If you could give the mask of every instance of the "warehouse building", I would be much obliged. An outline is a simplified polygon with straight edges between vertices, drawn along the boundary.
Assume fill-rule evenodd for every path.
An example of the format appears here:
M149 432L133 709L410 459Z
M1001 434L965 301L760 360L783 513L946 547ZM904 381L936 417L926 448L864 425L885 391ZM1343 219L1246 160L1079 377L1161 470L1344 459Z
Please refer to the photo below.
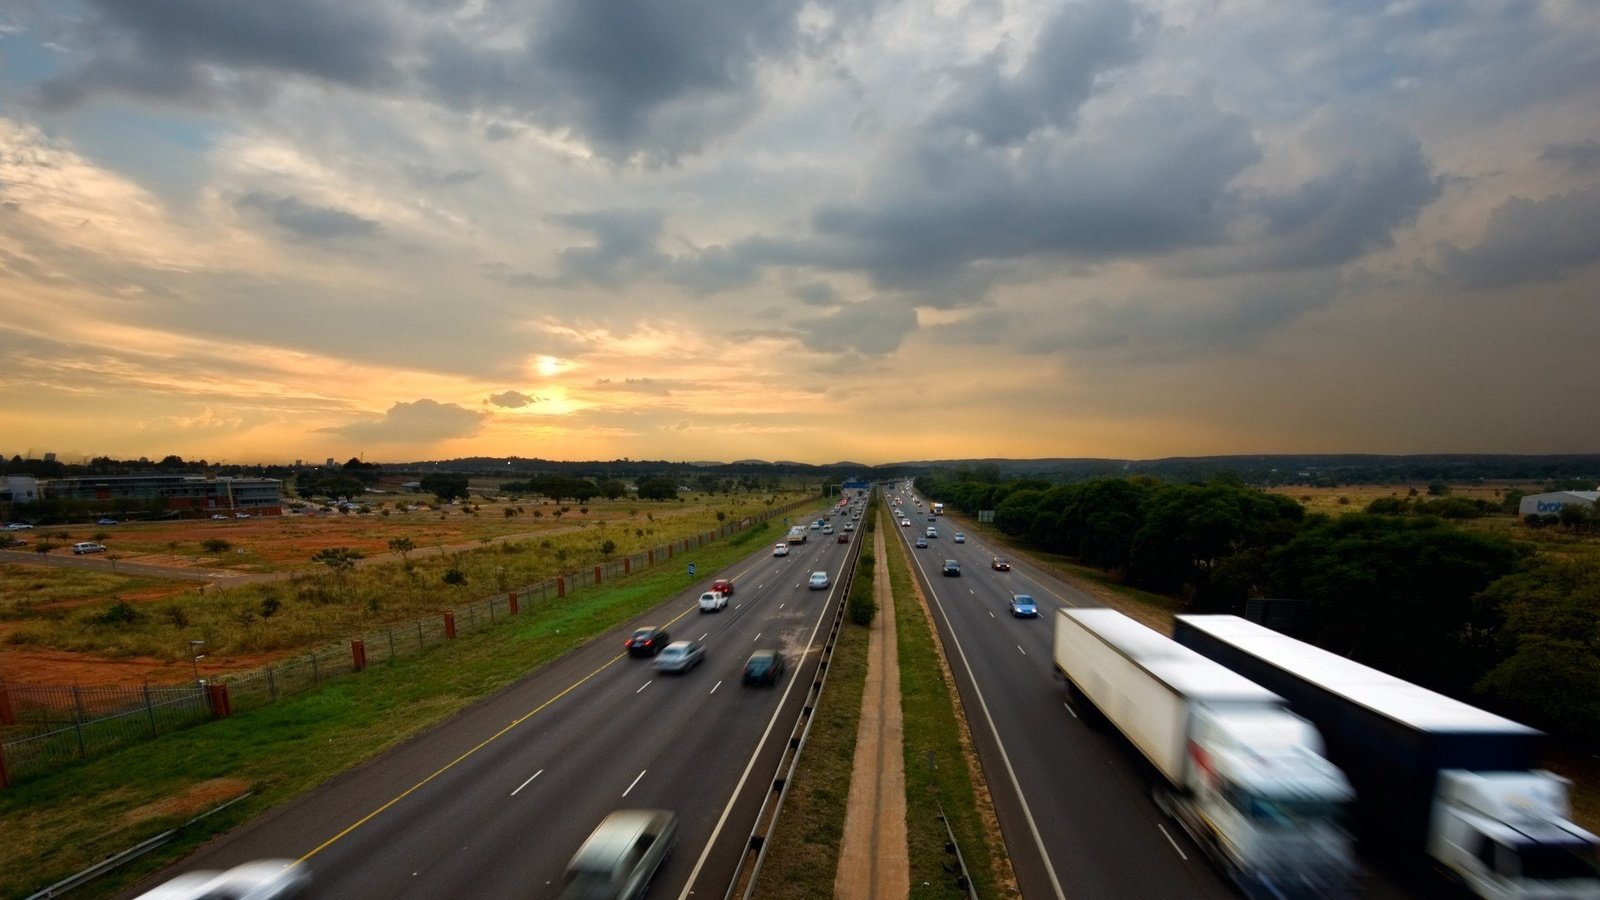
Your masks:
M1600 491L1559 491L1525 496L1519 499L1519 517L1559 515L1564 506L1574 505L1593 510L1600 495Z
M148 475L85 477L52 479L43 483L45 499L81 502L108 509L121 505L158 501L161 508L199 514L246 513L252 515L278 515L282 512L281 483L278 479L214 477L190 475Z

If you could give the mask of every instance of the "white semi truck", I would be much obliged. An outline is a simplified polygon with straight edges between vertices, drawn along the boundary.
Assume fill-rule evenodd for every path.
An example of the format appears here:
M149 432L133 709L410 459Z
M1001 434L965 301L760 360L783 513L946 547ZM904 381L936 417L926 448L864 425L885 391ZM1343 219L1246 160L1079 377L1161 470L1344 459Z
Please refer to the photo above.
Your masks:
M1236 616L1178 616L1174 636L1181 643L1288 698L1294 710L1314 722L1326 737L1329 757L1346 772L1357 792L1355 811L1359 835L1379 853L1424 863L1480 897L1512 900L1600 900L1600 879L1596 866L1597 837L1569 821L1568 781L1537 766L1543 735L1536 730L1437 693Z
M1072 697L1090 718L1097 712L1112 723L1159 773L1154 795L1250 898L1342 895L1352 883L1350 840L1338 821L1353 793L1347 780L1321 753L1321 741L1313 725L1287 711L1284 699L1112 609L1060 609L1055 619L1054 668L1066 678Z

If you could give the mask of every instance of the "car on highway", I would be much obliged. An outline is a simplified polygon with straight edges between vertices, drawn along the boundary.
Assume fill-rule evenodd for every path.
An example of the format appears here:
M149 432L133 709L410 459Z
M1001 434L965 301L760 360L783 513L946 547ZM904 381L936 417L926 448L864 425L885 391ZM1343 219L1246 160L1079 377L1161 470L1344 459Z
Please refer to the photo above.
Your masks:
M637 627L625 644L627 651L634 656L653 656L660 652L670 639L668 632L662 627L651 625Z
M1014 617L1025 618L1036 618L1038 614L1036 603L1030 595L1024 594L1015 594L1009 603L1010 612Z
M915 540L914 546L920 549L929 547L929 545L926 537L920 536Z
M938 538L938 532L936 528L932 526L926 527L925 534L927 538Z
M657 656L653 665L656 670L664 672L685 672L704 660L704 648L697 640L680 640L668 644Z
M779 542L774 545L773 552L773 557L785 557L789 555L789 545L785 542Z
M961 570L959 561L954 559L946 559L943 563L941 571L943 576L960 576Z
M295 861L287 859L266 859L241 864L225 871L195 871L182 874L138 896L135 900L284 900L301 896L309 886L311 878L309 870Z
M837 535L837 543L844 544L849 543L849 533L842 532Z
M954 543L965 543L966 537L964 533L960 532L956 532L953 536Z
M699 610L703 613L722 611L727 606L727 596L721 592L712 590L702 593L698 600Z
M775 650L766 649L754 651L743 669L742 683L746 685L774 685L784 672L786 662L782 652Z
M105 545L95 542L78 542L73 545L72 552L77 555L104 552L108 549Z
M899 524L903 527L909 527L911 523L908 518L902 518Z
M713 583L710 589L728 596L732 596L735 592L735 587L734 582L730 579L717 579Z
M809 525L811 530L817 530L821 529L823 523L819 519Z
M854 522L846 522L843 526L843 530L848 532L854 530Z
M937 517L933 515L929 515L926 521L933 522L937 521Z
M991 568L996 571L1011 571L1011 563L1006 557L994 556L991 560Z
M830 535L834 533L834 529L831 523L823 526L821 530L824 535Z
M642 897L663 862L676 845L676 817L673 813L659 810L619 810L608 815L582 844L566 868L560 900L621 900Z
M830 582L827 571L816 571L810 574L808 585L808 590L828 589Z

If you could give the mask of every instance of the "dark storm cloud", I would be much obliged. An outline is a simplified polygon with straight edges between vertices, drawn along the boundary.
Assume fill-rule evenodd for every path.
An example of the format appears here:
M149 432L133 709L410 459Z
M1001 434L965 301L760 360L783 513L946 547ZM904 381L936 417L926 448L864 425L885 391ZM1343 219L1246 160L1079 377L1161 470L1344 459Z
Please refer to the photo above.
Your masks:
M256 192L241 196L235 203L236 208L259 214L295 237L315 240L365 236L378 230L378 222L339 209L309 204L294 196L279 196Z
M829 283L818 281L814 281L796 286L791 290L791 294L806 304L814 306L831 306L838 302L838 293Z
M376 7L333 0L276 0L266 3L216 2L212 0L87 0L98 17L86 20L77 32L75 50L88 56L81 65L39 85L38 98L51 108L71 107L98 93L121 93L203 104L225 89L244 95L262 87L214 77L211 68L242 72L293 74L355 87L371 88L395 81L397 73L389 59L397 44L397 32Z
M396 402L380 419L355 422L342 426L325 428L320 431L339 435L353 441L394 442L431 441L467 437L475 435L488 414L467 409L455 404L445 404L429 399L420 399L412 403Z
M1448 275L1473 287L1503 287L1528 282L1555 280L1600 259L1600 187L1592 187L1535 200L1513 197L1491 212L1481 242L1466 248L1447 246L1441 251Z
M1600 169L1600 142L1592 138L1581 141L1547 145L1539 156L1540 160L1560 164L1572 172L1585 173Z
M670 257L656 249L664 217L659 211L610 209L550 216L550 221L590 233L596 241L591 245L569 246L558 253L558 283L587 283L613 288L620 287L636 279L658 273L670 263Z
M853 353L869 356L880 356L893 352L917 325L916 310L904 302L886 299L873 299L847 305L830 315L799 321L795 327L802 343L812 350L834 353Z
M1026 62L1014 76L1002 72L1004 60L992 55L983 66L974 69L941 116L942 123L972 131L989 144L1008 144L1021 140L1037 129L1046 125L1069 126L1075 121L1079 107L1091 95L1098 77L1109 68L1132 61L1137 54L1136 27L1141 20L1132 5L1122 0L1097 0L1067 5L1044 26Z

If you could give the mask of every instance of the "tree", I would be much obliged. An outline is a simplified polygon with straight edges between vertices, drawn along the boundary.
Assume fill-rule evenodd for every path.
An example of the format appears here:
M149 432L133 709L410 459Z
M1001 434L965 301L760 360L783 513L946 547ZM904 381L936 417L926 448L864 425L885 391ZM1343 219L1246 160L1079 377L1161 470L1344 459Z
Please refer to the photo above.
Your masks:
M620 498L626 494L626 487L622 482L612 479L604 479L597 483L596 487L600 495L608 500L615 500Z
M677 495L677 485L674 479L663 476L651 476L638 480L637 488L640 499L657 500L669 500Z
M224 539L216 538L212 538L201 541L201 547L208 553L215 555L226 553L232 546L230 542Z
M1503 612L1505 621L1497 636L1501 657L1477 684L1477 690L1510 716L1591 745L1600 739L1600 695L1594 688L1600 681L1600 561L1590 558L1571 559L1539 557L1529 561L1522 571L1497 580L1476 599L1478 606Z
M324 565L340 579L355 567L356 562L365 556L359 551L351 548L339 547L332 547L320 550L311 557L311 562Z
M447 502L452 499L469 497L468 475L453 473L430 473L421 477L420 486L423 491L431 493L442 502Z
M614 540L606 539L600 546L600 551L603 558L609 560L618 547Z

